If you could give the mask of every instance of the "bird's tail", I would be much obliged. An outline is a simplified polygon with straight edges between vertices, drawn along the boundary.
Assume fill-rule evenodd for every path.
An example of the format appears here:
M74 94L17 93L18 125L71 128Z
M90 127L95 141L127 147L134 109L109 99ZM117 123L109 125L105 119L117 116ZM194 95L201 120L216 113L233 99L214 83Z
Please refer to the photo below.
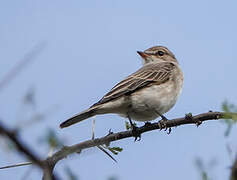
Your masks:
M96 115L96 108L92 108L94 107L90 108L78 114L77 114L69 119L60 124L60 128L64 128L72 125L79 122L89 118L95 115Z

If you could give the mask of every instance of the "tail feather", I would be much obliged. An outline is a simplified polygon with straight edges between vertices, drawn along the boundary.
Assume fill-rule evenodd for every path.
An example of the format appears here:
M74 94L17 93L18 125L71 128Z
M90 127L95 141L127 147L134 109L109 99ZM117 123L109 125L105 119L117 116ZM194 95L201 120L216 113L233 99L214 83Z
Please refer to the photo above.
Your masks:
M79 122L89 118L95 115L96 115L96 109L94 108L90 108L86 110L78 114L77 114L69 119L60 124L60 128L64 128L72 125Z

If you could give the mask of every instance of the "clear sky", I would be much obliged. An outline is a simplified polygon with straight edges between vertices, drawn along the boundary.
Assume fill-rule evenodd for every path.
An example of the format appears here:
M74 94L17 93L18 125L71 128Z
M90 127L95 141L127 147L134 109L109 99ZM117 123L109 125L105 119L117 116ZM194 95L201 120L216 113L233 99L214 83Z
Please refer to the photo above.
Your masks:
M30 87L35 87L38 110L44 111L55 105L60 106L58 110L45 119L45 121L25 130L22 136L42 157L47 157L48 149L36 142L37 137L41 136L49 127L55 130L60 137L66 140L67 145L78 143L91 137L91 119L69 128L62 130L58 128L59 123L96 102L114 85L128 75L141 67L141 60L136 53L137 50L144 50L155 45L165 45L177 56L184 73L184 84L183 91L175 107L165 115L169 118L180 117L189 112L195 114L205 112L209 110L220 110L221 103L226 99L237 104L237 93L236 73L237 61L236 44L237 40L236 1L207 0L191 1L186 0L173 1L169 0L165 1L150 0L142 1L108 0L104 1L54 0L42 0L38 1L22 0L20 1L0 1L0 79L33 47L40 42L46 42L47 46L31 65L4 89L0 92L0 116L10 127L20 123L19 115L22 97ZM155 131L144 134L141 141L134 143L132 138L120 141L116 145L123 147L124 151L117 156L118 164L114 163L100 151L82 156L74 155L60 162L56 167L56 171L62 178L64 164L70 166L79 176L81 180L106 179L110 176L115 176L122 180L131 179L143 180L147 179L151 180L162 179L170 180L175 179L201 179L194 164L195 158L200 157L207 163L213 159L217 160L216 166L210 170L212 177L216 180L228 179L229 169L233 158L228 155L226 145L231 145L236 153L237 145L233 138L237 133L233 130L229 138L224 138L225 127L221 122L214 121L204 123L197 129L193 124L175 128L169 136L165 132ZM96 116L96 137L106 135L110 128L115 132L124 130L124 119L115 115ZM19 179L29 168L22 167L0 171L0 179ZM1 151L0 165L10 164L25 161L22 157ZM40 175L38 171L34 171L30 179L39 179Z

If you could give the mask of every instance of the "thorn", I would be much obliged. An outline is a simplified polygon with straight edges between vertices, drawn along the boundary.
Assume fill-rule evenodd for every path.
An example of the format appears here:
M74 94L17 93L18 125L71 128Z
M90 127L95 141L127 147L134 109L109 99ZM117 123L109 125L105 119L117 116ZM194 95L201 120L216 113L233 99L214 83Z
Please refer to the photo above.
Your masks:
M116 159L103 148L104 147L100 145L98 146L97 147L108 156L115 162L117 163Z
M96 139L95 138L95 119L93 119L92 122L92 140Z
M200 120L196 122L196 126L198 127L202 124L202 120L201 122Z
M112 131L110 128L109 131L107 135L105 136L108 136L114 133Z
M0 169L4 169L17 167L22 166L32 165L34 163L30 162L23 162L25 163L20 163L12 165L4 166L0 167Z

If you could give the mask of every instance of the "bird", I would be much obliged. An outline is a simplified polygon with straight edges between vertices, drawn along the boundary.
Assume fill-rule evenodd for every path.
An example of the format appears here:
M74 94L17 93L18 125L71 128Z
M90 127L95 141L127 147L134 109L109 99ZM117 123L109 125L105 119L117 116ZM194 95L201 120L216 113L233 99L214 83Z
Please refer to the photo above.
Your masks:
M165 118L164 114L170 110L175 104L182 90L183 82L183 74L175 55L167 48L163 46L155 46L142 51L137 51L143 60L143 64L141 68L136 71L117 84L97 102L87 109L77 114L60 124L60 128L64 128L87 119L96 115L109 114L117 114L123 117L128 118L131 124L131 120L147 122L157 119L159 117Z

